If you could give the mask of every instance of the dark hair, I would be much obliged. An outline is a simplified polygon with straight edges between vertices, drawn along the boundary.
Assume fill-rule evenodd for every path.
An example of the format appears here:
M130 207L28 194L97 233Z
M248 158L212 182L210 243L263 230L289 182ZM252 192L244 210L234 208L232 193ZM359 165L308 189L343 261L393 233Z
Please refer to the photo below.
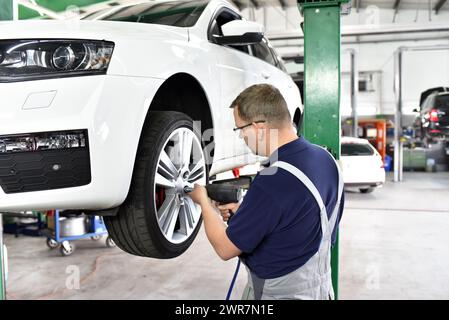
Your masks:
M276 128L291 122L291 117L285 100L280 91L274 86L267 84L257 84L249 87L239 94L239 95L231 104L230 108L234 108L237 107L238 113L242 120L249 122L264 120L270 125Z

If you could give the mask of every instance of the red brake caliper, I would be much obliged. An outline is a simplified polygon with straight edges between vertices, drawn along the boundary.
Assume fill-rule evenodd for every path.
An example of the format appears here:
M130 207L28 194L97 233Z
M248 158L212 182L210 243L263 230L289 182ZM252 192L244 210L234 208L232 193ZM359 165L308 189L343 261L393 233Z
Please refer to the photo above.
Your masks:
M161 187L157 187L156 190L156 204L157 210L161 207L165 199L165 189Z

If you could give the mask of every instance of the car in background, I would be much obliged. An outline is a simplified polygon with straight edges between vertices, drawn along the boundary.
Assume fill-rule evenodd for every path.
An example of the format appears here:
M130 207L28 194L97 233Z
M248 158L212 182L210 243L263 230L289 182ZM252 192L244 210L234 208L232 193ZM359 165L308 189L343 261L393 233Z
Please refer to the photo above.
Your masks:
M426 90L426 91L421 94L420 104L420 108L413 110L419 113L415 121L414 125L417 135L427 147L430 143L445 140L449 140L449 88L445 87L439 87Z
M368 140L364 139L349 137L341 137L341 155L340 160L345 187L354 187L359 189L363 193L370 193L376 188L382 186L385 182L385 173L383 160L378 151L370 144Z

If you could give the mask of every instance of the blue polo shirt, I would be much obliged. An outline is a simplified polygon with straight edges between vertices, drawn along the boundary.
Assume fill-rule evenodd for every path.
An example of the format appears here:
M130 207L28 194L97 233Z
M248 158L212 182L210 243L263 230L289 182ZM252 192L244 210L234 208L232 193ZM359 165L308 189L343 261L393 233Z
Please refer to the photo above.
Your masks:
M274 168L266 168L257 175L234 217L230 221L226 232L230 240L243 252L241 257L252 271L259 277L265 279L271 279L285 275L304 265L318 250L322 236L320 221L320 211L316 201L308 189L292 174L282 169L277 169L274 174L264 174ZM338 185L338 173L334 161L328 152L301 137L280 147L269 159L270 164L277 160L287 162L301 170L314 184L318 190L325 204L329 218L333 211L337 201ZM344 199L341 200L338 222L340 221L344 205ZM335 244L337 227L335 228L332 237L333 244Z

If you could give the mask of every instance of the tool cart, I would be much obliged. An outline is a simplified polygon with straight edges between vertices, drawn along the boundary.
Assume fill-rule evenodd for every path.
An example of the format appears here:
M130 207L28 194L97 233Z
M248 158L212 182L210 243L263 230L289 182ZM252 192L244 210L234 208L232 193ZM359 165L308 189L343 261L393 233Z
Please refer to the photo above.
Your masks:
M47 236L46 244L51 249L55 249L59 247L60 251L63 256L70 256L75 250L75 246L74 241L89 238L95 241L100 240L103 236L107 236L106 241L106 247L111 248L116 246L112 238L109 237L105 226L102 217L98 216L88 216L81 212L77 211L62 211L57 210L47 213L47 221L48 229L44 231L44 235Z

